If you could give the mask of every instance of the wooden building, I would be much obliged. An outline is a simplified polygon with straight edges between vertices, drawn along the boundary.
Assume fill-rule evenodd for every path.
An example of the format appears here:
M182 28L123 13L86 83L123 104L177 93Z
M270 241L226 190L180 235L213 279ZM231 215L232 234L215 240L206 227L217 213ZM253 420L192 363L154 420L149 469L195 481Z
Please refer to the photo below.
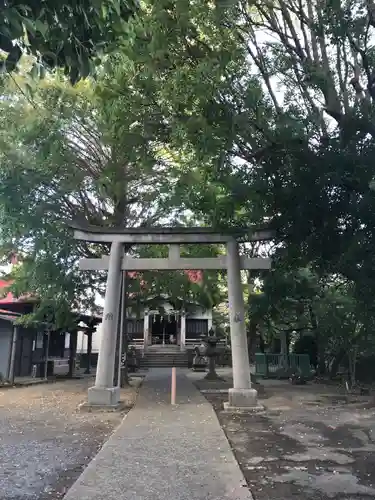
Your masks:
M79 324L84 324L83 330L89 339L88 347L90 347L92 337L99 319L86 314L77 314L77 328L69 332L63 331L49 331L45 325L41 323L36 327L31 327L18 325L17 321L22 315L31 313L37 303L36 299L29 297L15 298L10 292L0 299L0 372L1 378L12 381L18 377L43 377L51 375L72 375L76 365L77 337ZM8 282L0 279L0 289L9 286Z

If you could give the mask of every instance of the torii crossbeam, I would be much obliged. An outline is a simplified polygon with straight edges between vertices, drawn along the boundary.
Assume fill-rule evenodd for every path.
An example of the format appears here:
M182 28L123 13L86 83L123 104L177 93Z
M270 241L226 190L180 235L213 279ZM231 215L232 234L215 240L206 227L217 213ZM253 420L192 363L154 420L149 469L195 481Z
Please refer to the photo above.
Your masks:
M194 258L190 257L180 257L175 254L173 246L171 245L168 258L141 258L123 257L121 261L121 269L128 271L172 270L194 270L198 269L211 270L224 270L228 268L227 256ZM109 256L104 256L100 258L84 258L80 260L79 266L81 270L88 270L97 271L108 270L109 266ZM252 270L270 269L271 265L271 259L263 258L247 258L240 255L240 263L241 269L254 269Z

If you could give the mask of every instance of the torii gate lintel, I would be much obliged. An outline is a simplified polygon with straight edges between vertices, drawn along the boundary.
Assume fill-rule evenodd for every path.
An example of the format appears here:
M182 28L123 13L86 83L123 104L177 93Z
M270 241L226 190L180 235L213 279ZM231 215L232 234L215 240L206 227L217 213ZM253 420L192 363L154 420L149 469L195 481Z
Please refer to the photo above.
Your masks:
M126 271L177 270L226 270L228 267L227 256L223 255L218 257L208 257L196 258L192 257L174 258L141 258L123 257L121 260L121 270ZM79 263L80 270L101 271L109 269L109 256L104 256L100 258L82 258ZM257 270L271 269L271 259L265 258L248 258L240 255L240 269Z

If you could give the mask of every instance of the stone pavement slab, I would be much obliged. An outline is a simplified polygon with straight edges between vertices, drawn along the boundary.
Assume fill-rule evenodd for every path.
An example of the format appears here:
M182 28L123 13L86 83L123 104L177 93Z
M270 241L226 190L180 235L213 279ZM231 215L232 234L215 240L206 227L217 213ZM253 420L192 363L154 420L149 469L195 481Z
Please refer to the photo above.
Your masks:
M115 432L65 496L65 500L246 500L252 500L252 496L220 426L213 408L186 377L183 370L177 371L177 406L170 406L170 369L152 369L148 374L142 387L135 407L128 414Z

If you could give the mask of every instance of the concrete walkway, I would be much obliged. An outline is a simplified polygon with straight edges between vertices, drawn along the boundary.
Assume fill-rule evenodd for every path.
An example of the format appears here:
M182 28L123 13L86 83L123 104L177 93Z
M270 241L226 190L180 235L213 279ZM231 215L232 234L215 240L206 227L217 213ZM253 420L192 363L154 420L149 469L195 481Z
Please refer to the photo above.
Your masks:
M211 406L187 378L182 370L177 373L177 406L171 407L170 402L170 369L153 369L148 374L140 392L136 405L66 495L63 500L244 500L252 500L251 496L238 465Z

